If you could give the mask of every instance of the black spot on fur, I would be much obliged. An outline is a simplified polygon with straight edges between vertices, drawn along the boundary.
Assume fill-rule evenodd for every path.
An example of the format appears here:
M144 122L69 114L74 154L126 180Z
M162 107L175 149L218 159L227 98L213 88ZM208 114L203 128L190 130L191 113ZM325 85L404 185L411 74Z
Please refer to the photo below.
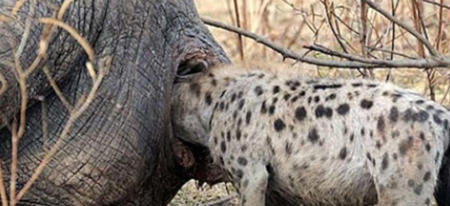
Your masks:
M226 138L229 143L231 140L231 133L232 132L228 131L227 132Z
M424 102L424 100L418 100L414 103L419 104L423 104Z
M261 113L263 114L267 113L266 101L263 101L261 107Z
M243 176L243 171L240 169L239 169L236 171L236 175L238 179L241 179Z
M241 138L241 132L240 128L237 128L236 131L236 139L239 141Z
M421 184L417 185L414 189L414 193L417 195L421 195L421 193L423 189L423 184Z
M372 88L374 88L378 86L377 84L368 84L367 87Z
M339 105L337 109L336 109L338 113L338 114L343 115L347 114L349 112L350 108L348 104L346 103Z
M251 119L251 115L252 115L251 111L248 111L246 114L246 121L247 125L250 123Z
M332 84L328 85L314 85L314 87L312 87L316 90L334 89L337 89L342 87L342 85L340 84Z
M423 178L423 181L426 182L430 180L431 178L431 174L429 170L428 172L426 172Z
M226 145L225 141L222 141L220 146L222 153L225 153L226 151Z
M406 122L408 122L408 121L413 119L414 113L412 109L410 108L409 108L404 112L403 117L402 119Z
M243 97L243 91L240 91L238 94L237 98L240 99Z
M236 99L237 96L234 92L231 97L231 98L230 102L233 103Z
M366 156L369 161L372 161L372 157L370 153L369 154L367 151Z
M381 169L384 170L386 170L388 168L389 164L389 155L386 153L384 153L382 161L382 162L381 166L382 165Z
M291 96L290 94L285 94L283 98L285 101L288 101Z
M315 96L314 99L314 100L317 104L320 100L320 97L319 96Z
M378 119L377 124L377 128L380 133L383 133L385 129L385 124L383 115L382 117L381 115Z
M287 155L290 155L292 152L292 143L288 141L286 141L285 146L285 150Z
M241 99L239 102L238 108L240 111L243 107L245 103L245 99Z
M425 141L425 134L422 132L420 132L419 136L422 141Z
M340 150L339 154L339 158L343 160L345 160L345 159L347 155L347 149L345 146Z
M437 124L441 124L442 122L442 121L438 114L434 114L433 117L434 122Z
M369 100L365 99L363 99L360 104L360 106L364 109L369 109L373 106L373 102Z
M262 95L263 94L263 90L261 86L256 86L254 90L255 94L258 96Z
M224 95L225 95L226 91L227 90L223 90L220 96L221 99Z
M308 134L308 138L310 142L315 143L319 140L320 137L319 136L317 132L317 130L318 129L314 128L310 130Z
M401 155L405 155L409 150L410 149L412 148L413 144L413 137L411 136L409 136L408 139L402 141L399 146L399 151Z
M211 105L212 103L212 99L210 91L209 93L208 91L205 95L205 101L207 105Z
M323 105L320 105L316 108L315 113L315 114L317 118L321 118L321 117L325 116L329 118L331 118L332 114L332 109L328 107L324 107Z
M362 86L362 83L352 83L353 88L354 87L358 87Z
M274 114L275 110L275 105L271 105L269 108L269 114L272 115Z
M350 141L353 142L354 138L354 134L352 133L350 136Z
M295 111L295 118L300 121L303 121L306 117L307 113L305 108L303 107L297 107Z
M274 125L275 130L278 132L282 131L286 126L284 122L280 119L276 119L278 120L275 120Z
M189 85L191 86L189 87L191 92L192 92L198 97L200 96L201 90L201 86L197 83L193 83Z
M396 106L393 106L390 111L389 118L391 122L395 122L397 121L399 116L399 112Z
M336 95L337 94L334 93L330 94L330 95L326 97L325 101L333 100L336 99Z
M425 147L428 153L429 151L430 153L431 147L431 146L428 142L425 146Z
M266 138L266 142L270 149L272 154L275 154L275 150L272 144L272 140L268 135Z
M302 97L306 95L306 92L304 91L300 91L299 96Z
M239 157L237 160L238 163L243 166L246 166L248 162L247 159L243 157Z
M423 110L420 111L414 114L413 119L415 121L421 122L425 122L428 118L429 116L428 112L427 112Z

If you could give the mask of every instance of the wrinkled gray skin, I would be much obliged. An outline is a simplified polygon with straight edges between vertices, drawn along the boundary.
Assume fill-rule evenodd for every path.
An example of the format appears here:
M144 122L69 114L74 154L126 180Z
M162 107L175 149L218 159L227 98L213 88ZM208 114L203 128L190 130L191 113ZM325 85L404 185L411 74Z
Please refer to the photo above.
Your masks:
M175 162L172 151L168 117L170 96L174 75L178 65L188 58L202 58L209 64L229 61L200 21L192 0L77 0L71 5L64 18L66 22L80 32L92 45L99 59L106 56L112 56L112 65L100 88L96 99L76 123L62 148L43 172L28 194L21 200L20 205L165 205L187 179ZM28 90L31 98L27 111L27 130L19 145L18 183L19 187L27 180L42 158L41 102L38 97L44 97L47 109L49 138L53 143L68 119L68 114L48 84L42 72L38 71L33 74L28 82ZM45 63L60 86L67 99L73 104L80 96L90 90L91 82L84 68L87 57L75 40L62 30L58 30L52 40L48 50L48 59ZM3 24L0 28L0 71L8 80L8 89L4 95L0 96L0 113L4 119L11 120L14 114L18 112L19 94L15 79L11 71L12 58L10 45L7 40L11 36L18 44L23 32L24 24ZM41 25L33 23L29 40L20 58L24 68L28 67L36 55ZM9 168L11 147L9 130L4 126L0 132L0 156L3 161L3 170L7 185L9 181ZM34 18L53 15L54 11L49 4L61 5L62 0L39 1ZM0 0L0 14L7 15L16 0ZM27 17L30 0L25 3L17 18L23 23Z

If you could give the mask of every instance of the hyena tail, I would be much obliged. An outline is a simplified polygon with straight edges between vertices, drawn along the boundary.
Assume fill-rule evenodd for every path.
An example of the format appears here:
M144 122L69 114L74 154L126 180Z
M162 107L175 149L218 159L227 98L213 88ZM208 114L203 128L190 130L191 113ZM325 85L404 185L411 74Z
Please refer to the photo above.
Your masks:
M438 183L435 193L435 198L439 206L450 206L450 148L447 148L447 150L445 153L444 158L443 156L441 167L439 172Z

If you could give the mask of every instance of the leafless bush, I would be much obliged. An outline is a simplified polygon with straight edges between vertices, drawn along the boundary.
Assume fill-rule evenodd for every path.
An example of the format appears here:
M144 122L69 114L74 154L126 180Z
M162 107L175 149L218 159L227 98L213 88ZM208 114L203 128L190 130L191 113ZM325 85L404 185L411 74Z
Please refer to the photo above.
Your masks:
M15 42L12 38L9 40L13 53L14 65L11 69L15 75L20 89L20 110L18 116L13 119L11 125L11 156L9 194L9 198L7 198L7 188L5 188L4 180L2 170L0 164L0 189L1 201L3 206L15 206L30 188L39 176L63 143L71 129L75 121L79 118L92 102L101 83L106 73L109 63L109 58L102 61L97 60L95 53L88 42L73 28L62 21L62 17L71 4L73 0L65 0L61 6L56 10L53 17L46 17L37 19L33 19L36 4L36 0L29 0L29 13L25 23L25 28L19 43ZM22 188L16 188L17 174L18 147L18 143L25 133L26 125L28 99L27 82L31 74L39 69L43 70L48 80L49 84L68 111L69 117L61 133L55 142L47 148L41 161L34 171L32 175L23 186ZM50 74L49 70L45 65L41 68L39 66L47 57L47 50L50 38L58 27L59 28L70 34L79 44L84 50L88 57L86 64L86 70L92 80L92 87L89 92L78 99L73 106L66 99L55 81ZM32 24L39 24L43 26L43 31L39 43L39 49L33 62L29 67L24 69L20 60L24 48L30 35ZM25 4L26 0L19 0L11 10L10 15L6 16L0 15L0 24L12 24L16 23L18 13ZM2 73L0 73L0 96L4 93L8 86L7 81ZM43 141L45 145L47 139L46 124L46 110L42 109L43 131ZM99 65L97 69L93 65ZM4 71L5 67L0 69Z
M252 4L241 1L240 10L234 5L233 10L228 3L229 15L251 16L242 24L235 23L238 18L230 18L234 26L209 18L203 19L206 24L224 29L252 39L264 46L262 56L266 56L265 49L269 48L279 54L285 59L290 59L315 65L320 67L353 69L359 72L361 76L368 78L374 78L374 69L382 68L388 71L392 69L411 68L421 69L425 75L427 86L427 93L435 101L435 85L449 80L445 71L438 68L450 68L449 45L448 37L450 30L450 2L443 0L410 0L406 1L396 0L375 1L371 0L318 0L314 1L296 0L265 0L257 3L262 7L246 6L241 4ZM238 49L241 57L246 53L251 53L246 47L256 48L253 43L244 42L244 46L239 44ZM386 72L384 79L391 80L392 72ZM274 15L270 14L270 10L280 10ZM243 8L255 8L249 11ZM449 96L446 91L443 97Z

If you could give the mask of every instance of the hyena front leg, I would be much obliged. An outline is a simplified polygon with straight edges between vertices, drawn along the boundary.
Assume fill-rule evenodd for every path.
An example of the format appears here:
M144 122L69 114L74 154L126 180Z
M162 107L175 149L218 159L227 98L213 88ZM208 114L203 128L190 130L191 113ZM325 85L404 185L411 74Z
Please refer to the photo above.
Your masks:
M268 182L269 176L266 166L260 163L254 164L248 163L241 169L242 173L242 177L239 182L239 188L241 196L241 206L265 206L265 199Z

